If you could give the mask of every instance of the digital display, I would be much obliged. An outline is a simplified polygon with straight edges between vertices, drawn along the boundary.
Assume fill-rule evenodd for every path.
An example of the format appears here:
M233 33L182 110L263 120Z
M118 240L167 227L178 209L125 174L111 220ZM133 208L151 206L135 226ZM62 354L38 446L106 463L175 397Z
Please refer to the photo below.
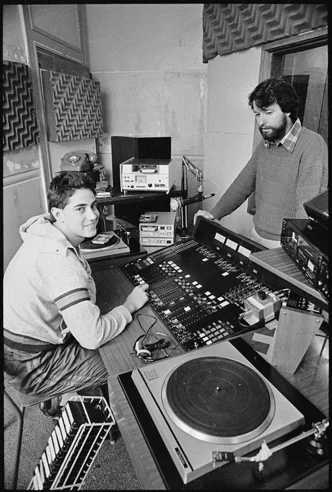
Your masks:
M240 245L238 252L247 257L249 257L251 253L251 251L246 248L244 248L244 247Z
M215 235L215 239L222 243L226 242L225 241L225 236L222 235L218 233Z
M147 176L141 175L137 175L139 176L135 176L135 182L140 183L146 183L147 181Z
M233 241L228 238L226 242L227 246L233 249L234 250L236 249L238 245L237 243Z

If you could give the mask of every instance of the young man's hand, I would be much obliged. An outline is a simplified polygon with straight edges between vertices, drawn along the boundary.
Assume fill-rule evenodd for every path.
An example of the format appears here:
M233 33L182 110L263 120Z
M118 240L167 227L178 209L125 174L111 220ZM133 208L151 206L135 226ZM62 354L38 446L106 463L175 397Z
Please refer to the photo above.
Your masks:
M149 284L143 284L135 287L131 293L130 293L125 302L124 305L128 309L131 314L138 310L139 309L147 302L149 298L147 292L149 288Z

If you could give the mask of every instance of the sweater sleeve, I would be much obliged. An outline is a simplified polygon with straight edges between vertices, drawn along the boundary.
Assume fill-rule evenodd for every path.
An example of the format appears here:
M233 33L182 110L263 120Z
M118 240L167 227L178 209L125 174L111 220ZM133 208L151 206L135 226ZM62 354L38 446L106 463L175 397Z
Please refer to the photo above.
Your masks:
M57 259L57 266L53 265L52 272L47 276L49 293L55 304L66 327L65 332L69 331L76 339L82 347L90 349L96 349L117 336L122 332L128 323L132 321L132 317L128 309L123 304L117 307L102 316L100 310L93 300L96 287L92 288L92 278L89 272L85 270L78 258L72 257L62 257Z
M320 135L316 134L316 138L312 145L307 145L302 153L298 173L296 191L296 218L307 218L307 215L303 205L307 201L313 198L328 188L328 153L326 144L324 140Z
M249 161L222 196L215 206L211 211L212 216L219 220L225 216L230 214L236 210L250 195L255 189L256 177L257 159L256 161L257 148Z

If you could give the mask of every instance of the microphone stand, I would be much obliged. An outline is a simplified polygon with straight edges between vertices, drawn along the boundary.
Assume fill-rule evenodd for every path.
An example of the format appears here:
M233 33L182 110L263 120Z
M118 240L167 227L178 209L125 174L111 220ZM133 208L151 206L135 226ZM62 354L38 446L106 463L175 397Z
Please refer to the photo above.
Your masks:
M182 194L183 196L185 191L185 197L177 198L171 200L171 209L175 211L179 214L181 214L181 226L180 233L182 239L190 236L187 234L188 228L188 212L187 207L189 204L199 202L211 197L215 195L203 196L203 172L199 169L186 157L182 155L182 179L181 188ZM188 187L188 177L187 172L189 171L192 173L196 179L198 183L198 193L193 197L187 199ZM172 201L174 207L172 207Z

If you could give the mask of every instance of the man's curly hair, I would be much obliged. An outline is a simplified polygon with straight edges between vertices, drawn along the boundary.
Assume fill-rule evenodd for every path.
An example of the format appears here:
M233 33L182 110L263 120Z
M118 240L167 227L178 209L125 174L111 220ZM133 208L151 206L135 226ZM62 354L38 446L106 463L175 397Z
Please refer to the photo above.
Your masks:
M298 116L299 99L292 85L284 80L282 79L270 78L258 84L254 90L249 94L248 99L249 106L253 109L253 102L261 109L264 109L274 103L278 104L284 113L290 113L290 117L294 124Z

